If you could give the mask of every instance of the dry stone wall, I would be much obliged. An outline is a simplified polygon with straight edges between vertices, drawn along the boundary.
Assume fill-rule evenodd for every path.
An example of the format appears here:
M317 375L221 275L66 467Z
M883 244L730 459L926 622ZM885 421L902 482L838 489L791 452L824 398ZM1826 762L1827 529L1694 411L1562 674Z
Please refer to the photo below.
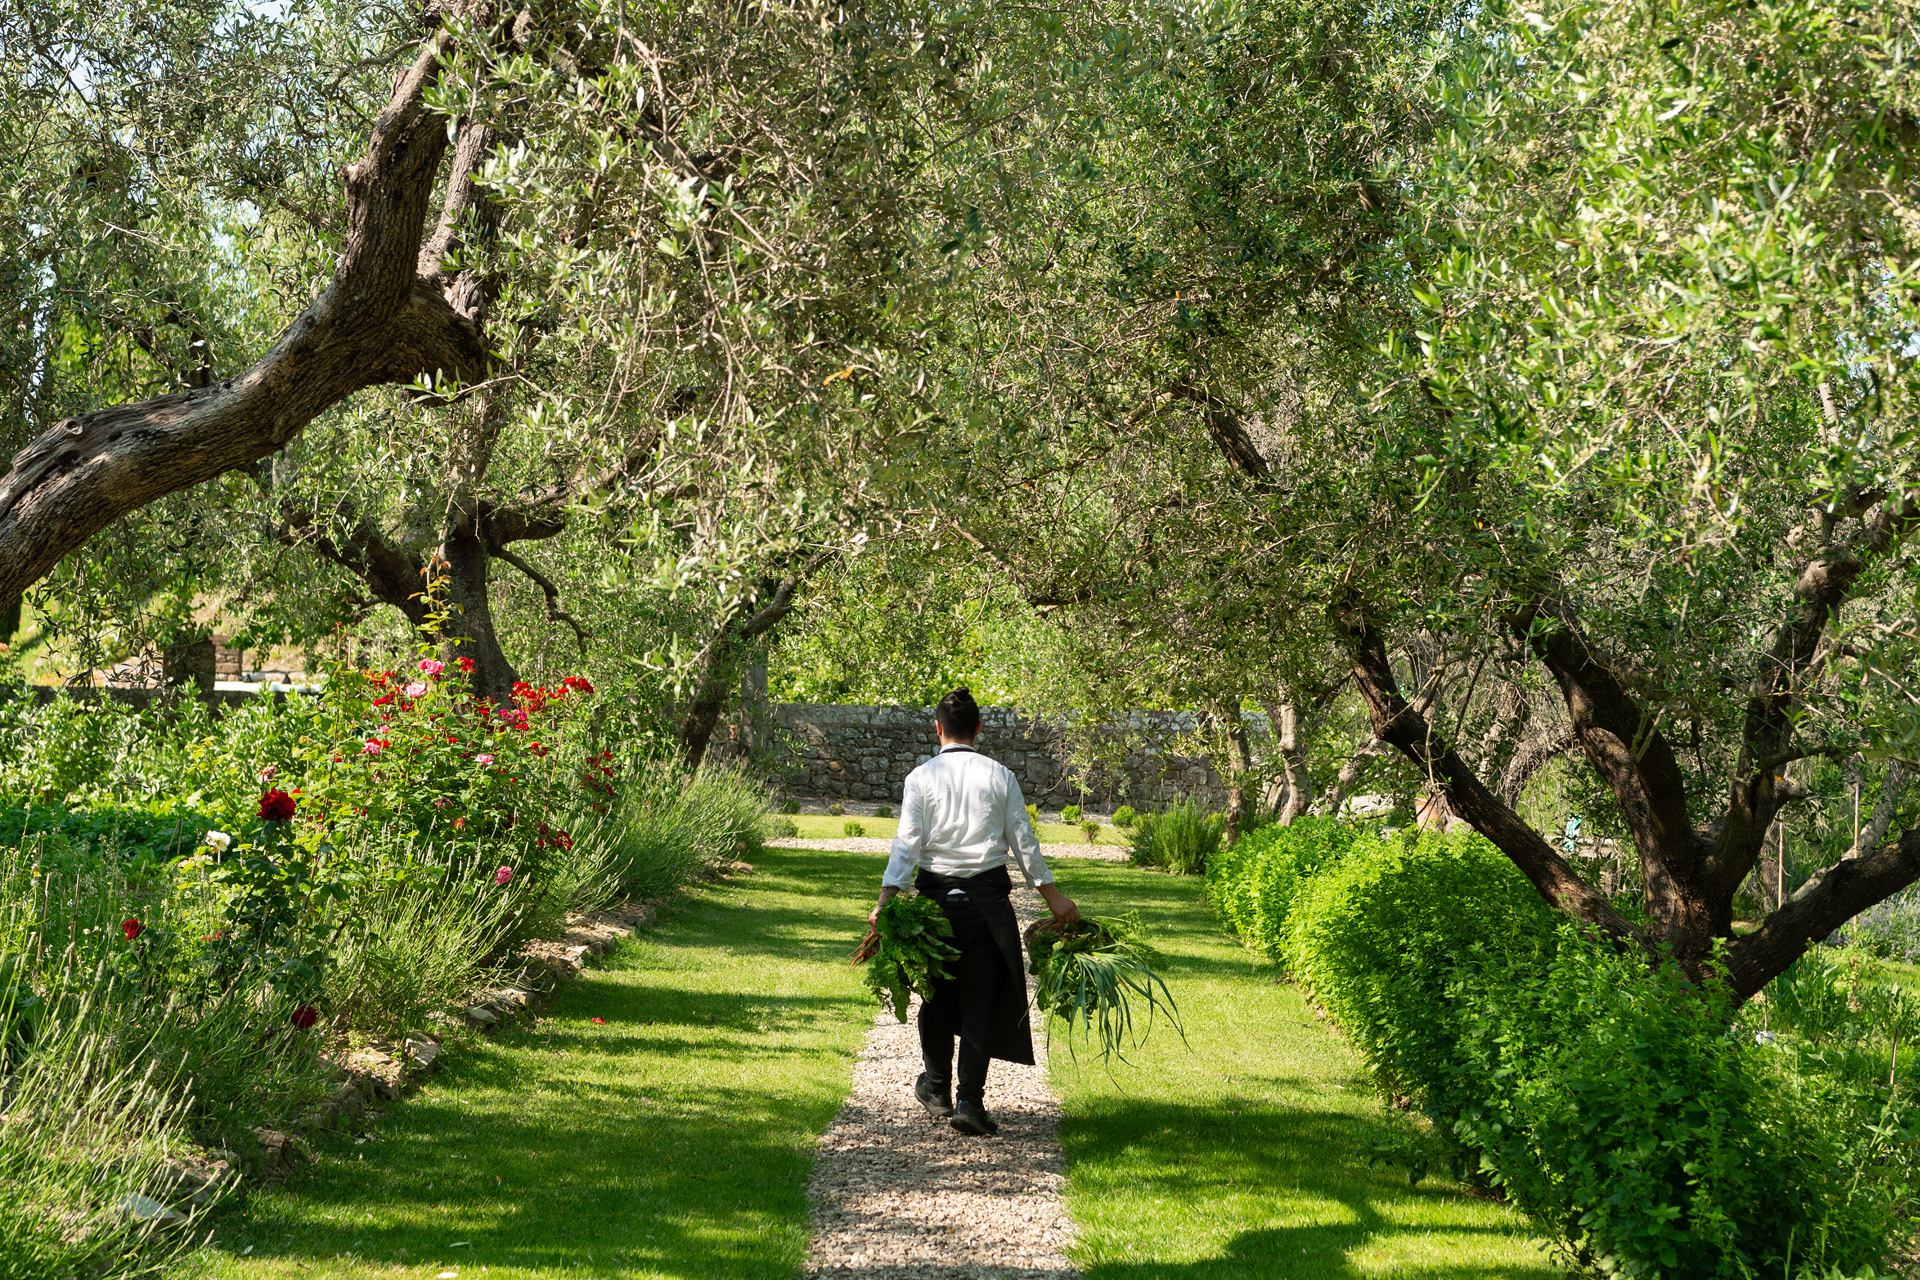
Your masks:
M1076 775L1063 724L1024 716L1009 708L984 708L977 748L1014 771L1028 802L1050 810L1074 803L1104 813L1123 803L1141 807L1189 796L1217 807L1225 803L1226 786L1208 760L1172 753L1169 742L1194 727L1193 715L1183 712L1133 712L1112 742L1127 744L1110 765L1094 766L1084 784ZM787 792L793 797L899 803L905 776L937 750L931 708L778 704L770 708L776 731L775 758Z

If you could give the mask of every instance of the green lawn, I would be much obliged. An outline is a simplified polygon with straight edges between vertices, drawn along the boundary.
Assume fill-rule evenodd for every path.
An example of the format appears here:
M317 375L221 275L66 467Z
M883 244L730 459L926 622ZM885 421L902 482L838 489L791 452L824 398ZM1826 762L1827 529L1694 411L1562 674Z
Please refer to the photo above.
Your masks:
M207 1261L213 1275L234 1280L368 1276L433 1277L452 1269L471 1279L586 1275L786 1280L797 1272L808 1241L804 1192L812 1141L829 1123L848 1090L852 1059L871 1021L872 1005L848 959L881 868L873 856L771 849L750 878L706 889L566 989L536 1029L464 1047L421 1093L393 1110L362 1144L344 1136L322 1141L320 1158L276 1190L222 1213Z
M863 826L866 837L891 839L897 831L898 819L853 815L840 816L809 814L791 815L800 837L811 839L839 839L845 836L844 825L851 820ZM1036 834L1042 843L1086 843L1085 836L1079 827L1055 823L1042 822L1036 825ZM1124 833L1109 825L1103 825L1095 843L1111 846L1125 845Z
M284 1186L223 1211L202 1262L220 1280L319 1280L379 1274L405 1278L606 1276L791 1280L805 1253L809 1149L842 1101L872 1007L846 962L880 871L876 856L776 848L750 878L701 890L564 992L538 1027L459 1049L427 1089L393 1110L363 1141L333 1136ZM1163 1034L1110 1074L1055 1047L1052 1068L1067 1104L1070 1207L1081 1231L1077 1256L1090 1280L1259 1280L1263 1277L1554 1277L1515 1214L1432 1181L1411 1189L1395 1170L1368 1168L1361 1153L1382 1115L1342 1048L1292 991L1223 934L1199 899L1200 883L1109 864L1069 862L1058 867L1064 888L1094 912L1140 908L1169 956L1193 1051Z
M1115 864L1064 862L1055 867L1062 889L1093 914L1138 909L1170 961L1167 975L1181 1011L1191 1049L1162 1026L1126 1064L1107 1071L1084 1052L1077 1064L1056 1040L1050 1066L1067 1111L1061 1133L1069 1162L1069 1207L1080 1232L1075 1257L1090 1280L1308 1280L1315 1277L1557 1277L1519 1215L1434 1178L1410 1188L1403 1171L1367 1165L1363 1146L1381 1131L1383 1113L1352 1058L1296 992L1223 932L1201 899L1198 879L1166 876Z

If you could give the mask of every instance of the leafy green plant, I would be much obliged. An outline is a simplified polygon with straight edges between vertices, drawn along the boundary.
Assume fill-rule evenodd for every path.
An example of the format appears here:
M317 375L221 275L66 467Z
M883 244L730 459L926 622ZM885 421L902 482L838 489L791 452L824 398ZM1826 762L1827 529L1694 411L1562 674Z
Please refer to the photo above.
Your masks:
M826 809L827 813L832 816L843 816L846 812L845 804L836 801L829 804Z
M801 810L800 800L793 798L789 798L782 801L777 811L784 815L797 815Z
M1887 1094L1894 1049L1920 1021L1904 999L1819 956L1788 973L1748 1017L1772 1022L1768 1031L1736 1024L1723 996L1691 984L1675 966L1650 967L1641 953L1618 954L1559 921L1509 862L1477 835L1406 831L1380 837L1321 820L1258 830L1221 854L1209 871L1209 897L1245 940L1279 959L1343 1031L1382 1090L1427 1120L1408 1134L1376 1144L1372 1156L1405 1164L1416 1179L1437 1163L1502 1191L1537 1222L1572 1268L1609 1274L1738 1277L1809 1267L1873 1265L1899 1229L1892 1214L1914 1186L1920 1112Z
M933 981L947 979L946 963L961 954L950 942L952 926L933 899L917 894L895 896L880 908L877 921L853 957L853 963L866 965L863 975L866 985L883 1004L890 1004L899 1022L905 1022L911 995L918 993L923 999L931 998Z
M850 819L843 823L843 834L847 837L862 837L867 833L863 823Z
M1174 998L1155 969L1164 962L1141 937L1141 925L1136 913L1100 920L1085 918L1067 925L1051 918L1037 921L1026 929L1030 971L1035 977L1035 1000L1048 1022L1050 1037L1053 1018L1066 1024L1071 1052L1074 1033L1084 1032L1098 1043L1102 1060L1119 1054L1136 1040L1135 1000L1145 1005L1147 1027L1138 1033L1143 1037L1157 1016L1165 1016L1183 1038Z
M1078 824L1082 818L1082 808L1078 805L1069 805L1062 808L1060 815L1060 820L1063 824L1070 825Z
M1097 843L1103 825L1096 820L1089 819L1082 822L1081 827L1082 833L1087 843Z
M1112 813L1112 824L1123 831L1133 827L1138 815L1136 811L1131 805L1122 805Z
M1420 1090L1426 1106L1478 1158L1485 1178L1541 1223L1554 1226L1567 1261L1610 1274L1733 1277L1780 1273L1790 1264L1854 1268L1878 1262L1900 1231L1900 1208L1912 1191L1915 1109L1877 1089L1852 1088L1813 1069L1784 1045L1729 1032L1725 995L1693 986L1675 964L1650 968L1642 955L1617 953L1563 924L1556 938L1533 954L1480 952L1462 965L1445 998L1457 1022L1456 1046L1443 1074Z
M891 819L894 815L891 805L883 803L875 807L874 816L878 819Z
M799 832L798 824L790 817L783 815L771 818L765 823L764 829L771 838L793 838L798 836Z
M1039 811L1037 805L1031 804L1026 804L1025 808L1030 824L1037 827L1040 821Z
M1131 860L1138 865L1154 867L1177 874L1204 874L1210 860L1221 850L1225 835L1225 821L1223 815L1206 813L1195 801L1183 800L1159 812L1140 815L1127 833Z
M108 851L119 858L155 866L177 856L190 853L208 829L220 825L208 815L174 798L137 803L105 801L82 806L39 804L21 804L0 808L0 841L21 841L30 836L47 837L43 844L48 861L65 862L69 854L92 859Z

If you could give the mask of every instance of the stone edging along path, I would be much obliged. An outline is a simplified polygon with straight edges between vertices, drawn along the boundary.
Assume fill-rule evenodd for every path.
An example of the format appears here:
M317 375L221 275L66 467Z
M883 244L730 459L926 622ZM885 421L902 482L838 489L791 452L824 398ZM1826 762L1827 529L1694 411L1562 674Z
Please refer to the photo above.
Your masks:
M806 1277L846 1276L867 1280L1073 1280L1080 1274L1065 1255L1074 1233L1062 1199L1067 1169L1056 1134L1061 1110L1041 1064L1030 1068L996 1060L990 1069L986 1103L1001 1129L994 1137L965 1136L930 1118L913 1097L912 1086L921 1068L913 1011L902 1025L883 1007L856 1062L849 1098L820 1143L809 1187L814 1231ZM794 839L774 843L869 853L887 842L874 840L806 841ZM1013 898L1023 925L1038 916L1042 904L1034 891L1018 885ZM1048 856L1111 858L1125 851L1073 845L1047 847Z

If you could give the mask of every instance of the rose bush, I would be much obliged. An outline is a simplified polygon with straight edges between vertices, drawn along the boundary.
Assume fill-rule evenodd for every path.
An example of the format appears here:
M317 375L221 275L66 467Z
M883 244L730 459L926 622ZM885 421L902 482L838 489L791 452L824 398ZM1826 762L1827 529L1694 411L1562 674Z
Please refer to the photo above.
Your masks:
M410 669L334 672L304 738L298 838L310 850L348 851L362 859L428 842L442 849L506 864L516 876L539 875L572 846L577 816L609 804L616 788L612 753L588 751L576 715L594 692L584 677L570 676L549 688L522 681L513 686L511 706L500 707L474 695L467 680L472 661L426 647Z

